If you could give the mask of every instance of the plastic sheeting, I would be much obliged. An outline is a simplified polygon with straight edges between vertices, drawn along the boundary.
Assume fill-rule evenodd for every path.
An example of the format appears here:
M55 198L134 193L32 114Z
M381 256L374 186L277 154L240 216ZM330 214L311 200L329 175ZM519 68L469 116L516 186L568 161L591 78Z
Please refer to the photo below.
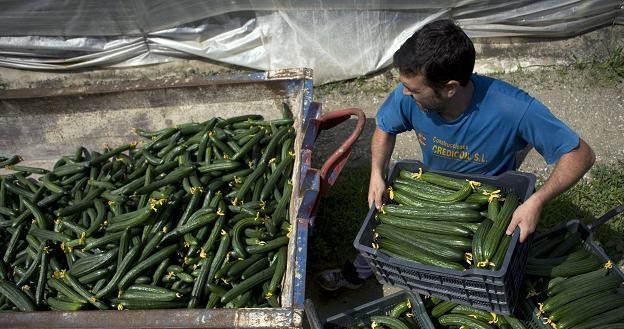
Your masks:
M350 78L381 69L391 64L393 53L412 33L428 22L441 18L453 18L472 38L489 37L535 37L552 38L569 37L610 25L624 23L623 0L605 0L487 1L483 0L441 1L428 0L416 1L306 1L302 0L280 1L238 1L190 0L174 1L122 0L99 2L80 0L62 2L47 0L30 1L0 0L0 66L36 70L60 71L106 67L122 67L165 62L174 57L203 58L260 70L271 70L294 67L311 67L315 73L315 84Z

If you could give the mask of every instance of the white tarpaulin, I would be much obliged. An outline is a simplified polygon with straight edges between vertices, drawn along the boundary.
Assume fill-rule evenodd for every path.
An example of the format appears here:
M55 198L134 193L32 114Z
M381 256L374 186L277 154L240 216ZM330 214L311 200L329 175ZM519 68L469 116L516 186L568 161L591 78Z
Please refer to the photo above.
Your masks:
M262 70L271 70L295 67L309 67L315 70L315 84L355 77L375 71L390 65L394 51L415 31L427 22L440 18L453 18L472 38L487 37L536 37L551 38L570 37L599 28L624 22L623 0L596 0L496 1L476 0L454 1L331 1L313 0L235 1L193 0L171 1L128 0L104 1L73 0L63 1L40 0L0 0L0 66L35 70L58 71L107 67L121 67L164 62L173 57L202 58Z

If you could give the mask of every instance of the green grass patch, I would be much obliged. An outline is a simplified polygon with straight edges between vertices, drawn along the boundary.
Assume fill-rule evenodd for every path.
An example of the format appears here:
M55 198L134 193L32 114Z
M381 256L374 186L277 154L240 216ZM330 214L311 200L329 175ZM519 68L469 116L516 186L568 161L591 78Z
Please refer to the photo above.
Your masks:
M575 61L574 65L576 69L588 72L591 80L601 86L609 86L614 82L619 82L624 81L624 48L620 46L610 49L604 58L596 58L591 60L585 61L580 60L575 57Z
M326 268L339 266L357 253L352 243L368 211L367 200L370 168L364 168L345 168L327 196L321 199L317 213L315 226L308 245L308 266L312 271Z
M316 219L316 225L313 233L310 237L308 265L310 270L315 271L325 268L339 266L346 260L356 254L353 241L368 211L367 200L369 177L369 168L345 169L327 196L321 199ZM543 210L538 230L544 230L572 219L578 219L585 223L590 223L603 214L614 207L624 203L624 161L607 165L597 165L590 171L590 175L554 200L547 204ZM610 257L621 265L624 253L624 215L618 215L597 231L596 238L602 245Z

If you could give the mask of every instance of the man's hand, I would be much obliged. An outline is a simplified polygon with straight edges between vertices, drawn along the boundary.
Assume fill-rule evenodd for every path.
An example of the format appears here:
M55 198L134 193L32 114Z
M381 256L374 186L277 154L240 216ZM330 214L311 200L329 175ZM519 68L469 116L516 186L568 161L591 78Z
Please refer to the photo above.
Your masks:
M371 175L369 186L368 199L369 209L375 203L376 209L380 209L383 201L383 197L385 192L386 186L383 178L379 175Z
M542 208L542 205L540 201L534 198L529 198L526 202L522 204L514 211L511 222L507 229L506 234L508 235L512 235L516 227L520 226L520 237L519 239L520 243L524 242L529 235L534 232L537 226Z

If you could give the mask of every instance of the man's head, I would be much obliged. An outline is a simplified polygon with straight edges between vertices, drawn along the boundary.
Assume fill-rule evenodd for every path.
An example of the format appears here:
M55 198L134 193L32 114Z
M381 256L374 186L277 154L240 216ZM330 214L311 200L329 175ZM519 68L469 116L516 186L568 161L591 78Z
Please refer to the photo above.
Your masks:
M425 25L406 41L394 55L394 62L399 71L402 81L406 87L405 94L410 95L423 107L436 111L441 104L454 95L456 87L465 87L468 83L474 67L475 57L475 50L471 41L461 28L456 25L450 20L438 20Z
M441 89L449 80L457 80L462 87L467 84L474 68L475 56L475 50L472 42L460 27L456 25L450 20L438 20L425 25L410 37L406 41L394 55L394 62L400 73L405 76L424 75L429 85L436 89Z

